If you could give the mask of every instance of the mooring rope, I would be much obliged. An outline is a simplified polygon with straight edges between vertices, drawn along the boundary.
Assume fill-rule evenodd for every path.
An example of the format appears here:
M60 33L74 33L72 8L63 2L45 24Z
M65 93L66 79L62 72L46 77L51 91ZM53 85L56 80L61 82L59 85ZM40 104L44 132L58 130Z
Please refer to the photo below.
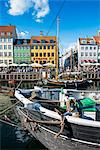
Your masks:
M19 103L21 102L19 101L16 102L16 103L7 108L1 112L0 111L0 115L1 115L7 111L15 106Z
M4 120L0 119L0 123L1 122L14 127L21 127L16 124L9 122L8 122Z

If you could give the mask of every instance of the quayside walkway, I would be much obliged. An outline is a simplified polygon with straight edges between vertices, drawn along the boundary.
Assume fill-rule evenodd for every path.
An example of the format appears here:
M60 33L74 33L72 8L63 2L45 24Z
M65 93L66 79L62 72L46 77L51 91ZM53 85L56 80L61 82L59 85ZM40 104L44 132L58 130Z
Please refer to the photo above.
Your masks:
M1 72L0 75L0 80L4 81L2 80L8 81L14 79L12 80L17 80L18 81L22 80L25 81L23 80L27 81L25 80L29 81L27 80L32 81L38 79L48 78L48 76L46 73L45 76L40 72L19 72L21 73L17 72L13 72L9 73ZM81 77L87 79L96 80L100 80L100 72L83 72L82 74L81 72ZM63 73L65 74L61 76L64 78L67 76L67 72L65 73Z

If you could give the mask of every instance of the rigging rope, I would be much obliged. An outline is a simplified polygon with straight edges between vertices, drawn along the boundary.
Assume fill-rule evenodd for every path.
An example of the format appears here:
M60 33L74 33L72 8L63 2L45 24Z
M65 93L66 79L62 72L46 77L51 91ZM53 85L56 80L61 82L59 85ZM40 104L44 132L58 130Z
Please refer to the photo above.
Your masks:
M65 0L62 2L62 4L56 15L51 24L46 35L47 37L53 25L57 18L57 17L60 13L64 5L65 1Z

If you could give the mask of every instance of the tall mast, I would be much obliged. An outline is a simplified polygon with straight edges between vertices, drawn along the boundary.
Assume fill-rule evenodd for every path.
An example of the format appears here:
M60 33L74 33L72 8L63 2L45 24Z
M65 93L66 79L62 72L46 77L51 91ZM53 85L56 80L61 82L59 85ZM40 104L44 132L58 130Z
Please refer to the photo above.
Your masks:
M59 31L60 23L60 19L58 15L57 20L57 42L58 54L58 71L59 69L59 37L60 29Z

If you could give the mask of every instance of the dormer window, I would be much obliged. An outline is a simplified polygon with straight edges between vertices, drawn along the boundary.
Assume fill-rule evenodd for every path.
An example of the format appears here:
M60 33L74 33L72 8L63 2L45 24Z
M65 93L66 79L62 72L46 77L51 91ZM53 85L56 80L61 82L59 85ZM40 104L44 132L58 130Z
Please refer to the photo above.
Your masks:
M50 43L54 43L54 39L53 41L51 38Z
M41 43L45 43L45 40L41 40Z
M27 40L25 40L24 39L23 44L27 44Z
M82 40L81 43L82 44L87 44L87 41L86 40Z
M37 40L33 40L33 43L37 43Z
M95 44L95 41L94 40L90 40L90 44Z
M21 42L19 39L17 42L18 45L22 43Z

